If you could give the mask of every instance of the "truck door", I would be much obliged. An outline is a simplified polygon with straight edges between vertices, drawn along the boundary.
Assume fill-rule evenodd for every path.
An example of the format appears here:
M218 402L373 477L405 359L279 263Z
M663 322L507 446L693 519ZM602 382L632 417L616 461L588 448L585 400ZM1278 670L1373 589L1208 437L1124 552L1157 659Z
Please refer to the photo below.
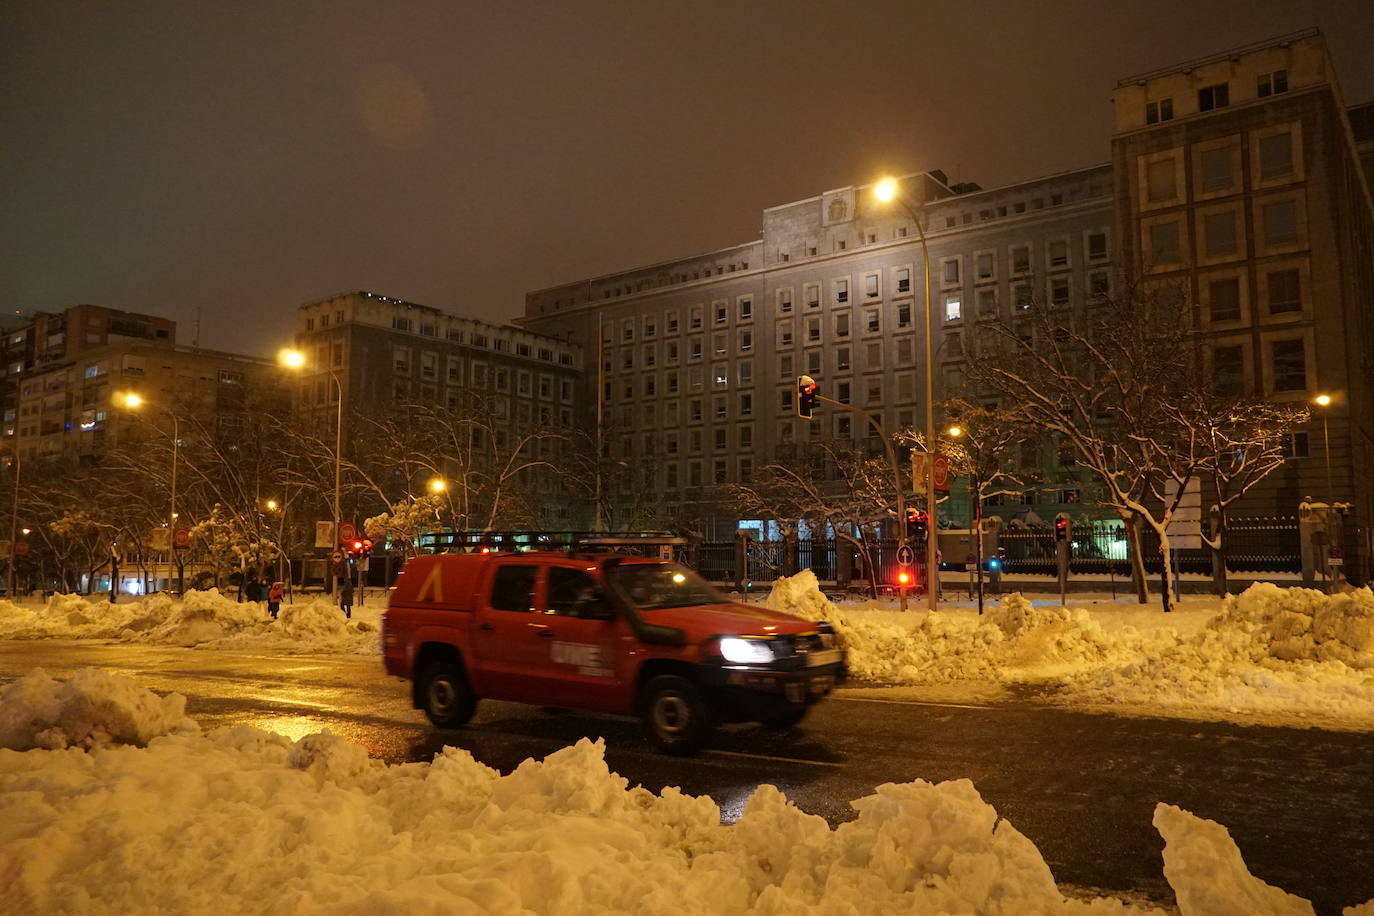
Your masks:
M629 704L623 674L627 669L625 654L636 642L623 619L598 619L594 616L608 607L598 582L586 569L570 565L549 565L545 571L545 581L538 597L536 626L541 628L540 641L545 643L537 680L540 704L609 711L626 711Z
M514 558L495 560L486 593L476 595L475 664L478 674L478 690L481 696L523 702L536 702L533 675L547 656L549 637L541 638L542 629L535 611L538 562Z

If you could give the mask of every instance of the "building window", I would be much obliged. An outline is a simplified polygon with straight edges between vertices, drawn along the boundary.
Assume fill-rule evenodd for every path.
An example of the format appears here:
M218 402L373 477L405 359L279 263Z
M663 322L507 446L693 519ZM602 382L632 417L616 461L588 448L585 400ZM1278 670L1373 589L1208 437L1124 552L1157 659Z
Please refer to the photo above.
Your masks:
M881 369L882 363L882 345L878 342L871 342L866 345L865 356L865 368L869 370Z
M692 338L689 343L689 358L692 360L698 360L702 358L703 352L703 343L701 338Z
M713 307L714 315L714 323L718 325L725 324L728 320L728 308L726 302L715 302Z
M777 291L777 296L778 312L782 314L790 314L793 310L793 296L791 287Z
M911 327L912 323L912 306L908 303L901 303L896 306L896 324L899 329Z
M1015 246L1011 249L1012 271L1017 274L1023 274L1030 271L1031 257L1030 247L1025 245L1020 246Z
M1056 240L1050 242L1048 246L1048 261L1050 269L1060 269L1069 266L1068 242L1064 240Z
M899 268L895 270L896 284L896 288L899 293L911 292L911 270L908 268Z
M804 288L804 294L807 309L818 308L820 305L820 288L819 284L807 284Z
M1310 452L1308 432L1303 431L1289 433L1284 457L1291 458L1309 458Z
M753 381L753 374L752 369L753 365L752 360L741 360L738 364L737 368L738 384L743 385L751 385Z
M679 320L677 311L668 311L665 316L665 333L672 335L677 334L679 330Z
M1257 96L1264 97L1286 92L1288 88L1287 72L1285 68L1268 73L1262 74L1257 79Z
M1298 241L1296 210L1296 202L1290 199L1264 204L1261 208L1261 220L1264 233L1264 244L1268 247L1291 245Z
M1108 256L1107 234L1104 232L1094 232L1087 235L1087 250L1089 261L1099 261L1106 260Z
M838 280L834 282L835 300L838 303L844 303L849 301L849 285L848 280Z
M1214 389L1219 395L1236 396L1243 394L1245 389L1244 360L1244 348L1238 345L1216 346L1212 352L1213 371L1212 378Z
M1235 255L1237 250L1236 227L1236 212L1231 210L1205 215L1203 221L1205 253L1208 258L1217 258Z
M975 257L975 270L977 282L983 282L995 279L995 266L994 257L991 252L980 252Z
M752 415L752 393L746 392L739 395L739 403L738 414L742 417L747 417ZM741 440L741 447L746 444Z
M943 285L957 285L960 281L961 274L960 263L960 259L956 257L944 259L941 264L942 278Z
M738 314L740 321L752 320L752 297L740 297L737 301Z
M1067 305L1070 297L1070 289L1069 278L1066 276L1057 276L1050 279L1049 287L1050 289L1050 301L1052 305L1059 306Z
M1032 307L1033 301L1032 290L1030 284L1017 284L1013 290L1013 303L1014 311L1019 312L1028 312Z
M1173 119L1172 98L1166 98L1146 103L1146 124L1153 124Z
M689 329L694 331L702 329L703 323L703 306L698 305L692 307L689 314Z
M820 374L821 370L822 356L821 351L817 350L807 352L806 356L807 364L807 374L814 376Z
M880 317L880 310L877 308L869 308L864 310L865 333L872 334L879 333L881 328Z
M879 295L879 279L877 274L869 274L864 276L864 290L865 298L877 298Z
M1177 188L1175 162L1173 158L1165 158L1149 162L1146 167L1147 195L1147 200L1152 203L1171 201L1177 197Z
M1258 144L1261 181L1272 181L1291 176L1294 171L1294 160L1292 148L1292 133L1285 131L1262 137Z
M1301 283L1299 270L1295 268L1267 272L1266 279L1268 294L1268 309L1271 314L1298 312L1302 311Z
M978 290L977 295L977 306L979 319L995 318L997 313L997 292L995 286Z
M944 320L948 322L960 321L962 317L962 298L961 294L955 293L950 294L946 294L944 298Z
M1304 391L1307 386L1305 350L1305 341L1301 338L1272 341L1270 345L1271 363L1273 378L1273 390L1277 392Z
M1089 295L1095 298L1105 298L1110 296L1110 282L1108 273L1105 271L1094 271L1089 278Z
M1198 92L1199 111L1204 112L1228 106L1229 102L1229 84L1221 83L1215 85L1201 88Z
M838 338L845 338L849 336L850 332L850 316L848 312L837 313L834 318L834 324L835 336Z
M836 400L844 404L851 404L851 393L852 387L850 382L845 381L837 383L836 390Z
M725 388L728 384L728 371L726 366L722 364L718 364L713 367L713 385L717 388Z
M791 321L779 322L778 329L778 343L780 347L787 347L793 345L793 325Z
M1203 150L1199 157L1202 189L1204 193L1215 193L1227 191L1233 187L1233 149L1229 147Z
M793 375L794 365L794 357L790 354L784 354L779 357L779 377L783 379L789 378Z
M1239 278L1232 277L1208 282L1209 315L1211 323L1238 321L1242 318Z
M1152 260L1155 265L1165 265L1176 264L1180 262L1180 250L1179 223L1174 221L1153 224L1149 229Z

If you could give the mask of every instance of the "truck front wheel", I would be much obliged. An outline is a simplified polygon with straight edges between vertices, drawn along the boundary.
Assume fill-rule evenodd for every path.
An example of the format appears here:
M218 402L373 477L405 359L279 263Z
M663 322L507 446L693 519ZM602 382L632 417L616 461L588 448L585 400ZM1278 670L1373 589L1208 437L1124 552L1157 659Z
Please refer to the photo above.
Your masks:
M649 737L662 751L672 754L686 754L698 750L712 730L710 713L696 686L686 678L674 675L662 675L651 680L644 690L642 708L645 726Z
M460 666L449 660L437 660L426 665L421 675L420 691L426 716L434 726L441 728L456 728L466 723L474 713L476 702Z

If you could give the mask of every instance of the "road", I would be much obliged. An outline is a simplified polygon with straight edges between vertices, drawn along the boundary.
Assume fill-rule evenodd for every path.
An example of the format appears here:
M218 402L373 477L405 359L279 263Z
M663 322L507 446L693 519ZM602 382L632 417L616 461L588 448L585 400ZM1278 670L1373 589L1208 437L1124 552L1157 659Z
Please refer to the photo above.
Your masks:
M88 664L132 677L153 690L186 694L188 712L205 727L246 723L296 738L328 726L390 762L427 760L447 743L463 748L488 765L507 772L527 757L541 757L584 736L606 738L608 766L632 782L657 791L670 784L717 801L726 820L736 818L756 785L772 782L801 808L837 824L855 816L848 803L885 782L970 778L985 799L1037 845L1060 883L1130 892L1163 902L1172 899L1162 875L1161 841L1149 822L1156 802L1166 801L1227 825L1256 876L1314 901L1321 913L1374 898L1374 743L1364 734L1100 715L1019 702L980 706L837 696L820 705L801 727L783 735L744 725L724 730L708 751L688 760L664 757L652 751L634 722L484 701L468 728L437 734L409 704L405 683L385 676L376 657L276 656L76 641L0 642L0 683L38 666L59 677Z

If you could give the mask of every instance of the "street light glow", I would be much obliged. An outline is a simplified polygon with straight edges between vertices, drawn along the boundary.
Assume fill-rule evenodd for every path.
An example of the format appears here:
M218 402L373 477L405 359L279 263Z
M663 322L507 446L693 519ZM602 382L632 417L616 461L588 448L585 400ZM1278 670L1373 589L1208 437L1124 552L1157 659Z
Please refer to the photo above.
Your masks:
M893 200L895 198L897 190L897 184L894 178L884 178L877 183L874 188L874 194L878 200L886 202Z
M128 392L116 395L116 402L121 405L130 408L138 408L144 404L144 400L139 394L132 392Z
M436 477L431 479L428 483L429 490L433 493L437 494L445 491L447 487L446 482L441 478Z
M291 348L283 348L278 353L278 360L279 364L285 367L293 369L300 369L304 367L306 363L306 359L305 355L302 351Z
M1332 402L1332 397L1327 394L1320 394L1314 398L1314 402L1321 407L1329 406Z
M274 499L268 499L266 502L266 508L270 511L276 511L278 507L278 502Z
M962 428L956 425L954 425L948 428L948 434L952 437L956 438L961 436L963 432Z

